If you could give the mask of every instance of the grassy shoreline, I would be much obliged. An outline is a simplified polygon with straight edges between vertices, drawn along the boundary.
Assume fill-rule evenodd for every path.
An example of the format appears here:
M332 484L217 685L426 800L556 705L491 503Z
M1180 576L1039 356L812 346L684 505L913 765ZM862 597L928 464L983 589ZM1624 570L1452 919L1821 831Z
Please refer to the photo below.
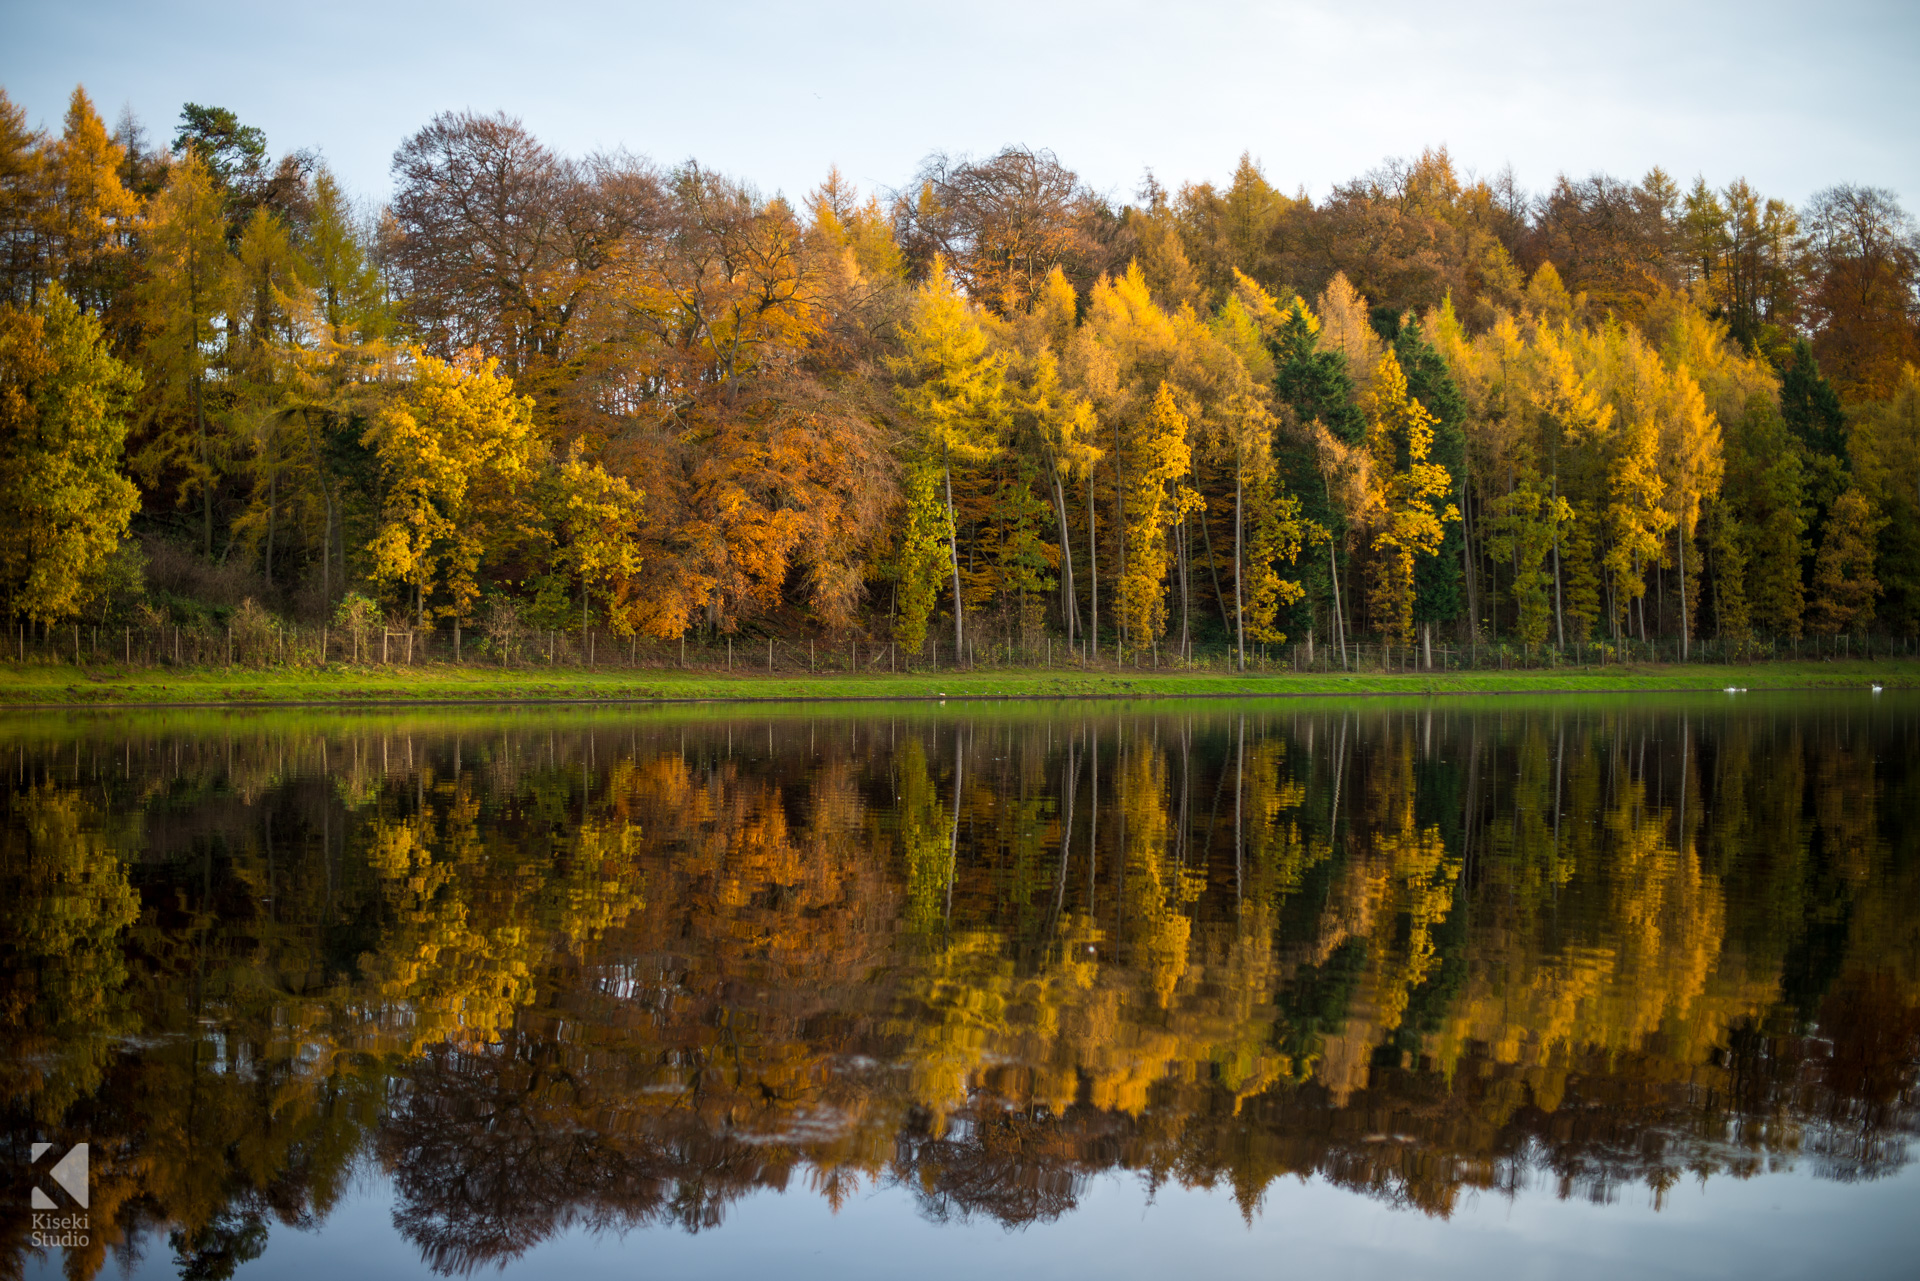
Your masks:
M0 708L76 706L311 705L834 701L838 700L1329 697L1718 691L1730 686L1756 690L1851 689L1878 682L1890 688L1920 688L1920 659L1891 658L1740 665L1635 665L1537 670L1372 674L1244 674L1014 669L903 674L776 674L663 669L500 669L475 665L427 664L413 667L332 665L327 668L126 669L109 663L83 667L56 663L0 664Z

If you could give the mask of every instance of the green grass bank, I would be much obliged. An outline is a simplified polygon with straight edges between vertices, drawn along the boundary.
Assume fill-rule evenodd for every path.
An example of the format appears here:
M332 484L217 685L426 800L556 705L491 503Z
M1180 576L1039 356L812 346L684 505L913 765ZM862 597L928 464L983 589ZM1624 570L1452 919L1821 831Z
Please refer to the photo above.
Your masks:
M1889 658L1743 665L1637 665L1519 670L1390 674L1186 673L1117 670L1009 669L903 674L761 674L704 670L541 668L509 670L476 665L373 666L156 668L51 663L0 664L0 706L358 704L972 699L1315 697L1717 691L1732 686L1758 691L1862 688L1877 681L1889 688L1920 688L1920 659Z

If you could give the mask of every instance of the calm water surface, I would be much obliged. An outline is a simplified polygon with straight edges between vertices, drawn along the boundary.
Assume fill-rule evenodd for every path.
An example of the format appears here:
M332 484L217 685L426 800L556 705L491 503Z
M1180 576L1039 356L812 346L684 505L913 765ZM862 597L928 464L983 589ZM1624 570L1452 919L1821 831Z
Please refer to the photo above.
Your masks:
M1919 1270L1920 698L1853 696L888 707L609 712L40 714L0 719L0 1109L0 1276L618 1275L623 1276L1338 1275L1910 1276ZM32 1189L86 1220L85 1244L36 1249ZM90 1204L81 1212L45 1169L75 1142L90 1145Z

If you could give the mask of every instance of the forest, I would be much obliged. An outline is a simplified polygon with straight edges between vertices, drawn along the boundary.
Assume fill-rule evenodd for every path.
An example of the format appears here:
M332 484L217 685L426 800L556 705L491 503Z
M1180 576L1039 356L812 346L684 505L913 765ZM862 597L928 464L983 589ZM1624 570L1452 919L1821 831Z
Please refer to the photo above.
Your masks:
M1562 175L1540 192L1465 171L1443 147L1388 161L1318 198L1288 193L1244 154L1227 184L1142 182L1129 203L1096 191L1047 150L930 156L895 189L861 192L835 171L795 201L689 161L668 167L627 151L567 157L503 114L444 113L399 143L385 200L357 201L312 150L278 151L230 110L188 103L164 144L127 113L111 129L80 88L58 128L37 128L0 93L0 509L0 571L17 646L69 626L178 638L322 625L355 639L377 626L454 654L498 654L535 631L654 643L816 637L965 662L1046 640L1080 660L1166 665L1284 645L1345 664L1356 645L1431 663L1435 644L1594 655L1663 644L1672 656L1815 637L1920 635L1920 231L1892 191L1840 182L1796 206L1736 180Z

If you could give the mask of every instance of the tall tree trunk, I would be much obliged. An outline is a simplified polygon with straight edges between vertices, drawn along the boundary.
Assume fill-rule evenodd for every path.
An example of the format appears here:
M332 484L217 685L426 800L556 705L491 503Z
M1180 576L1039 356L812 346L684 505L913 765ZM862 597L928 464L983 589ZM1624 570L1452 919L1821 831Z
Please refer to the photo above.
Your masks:
M1556 630L1558 647L1564 651L1565 643L1564 617L1562 597L1562 573L1559 535L1560 523L1557 517L1557 472L1553 479L1553 498L1555 505L1556 519L1554 525L1553 551Z
M322 614L324 619L330 615L332 590L331 579L331 571L333 528L333 504L330 492L325 498L326 523L323 538L323 604Z
M1065 803L1060 807L1063 815L1062 833L1060 845L1060 863L1053 915L1056 923L1063 911L1066 879L1069 864L1076 806L1078 765L1074 739L1068 738L1061 793Z
M1489 559L1488 571L1489 575L1487 617L1490 641L1496 641L1498 636L1497 621L1498 599L1497 574L1497 555Z
M1463 566L1467 596L1467 608L1470 633L1477 633L1479 622L1481 616L1476 561L1473 551L1474 541L1474 530L1470 512L1471 487L1467 477L1463 475L1460 491Z
M1087 476L1087 500L1086 505L1088 522L1090 571L1090 619L1087 637L1087 651L1089 659L1097 657L1098 641L1098 596L1096 510L1093 469L1090 465Z
M964 656L963 615L964 608L957 554L957 519L951 490L950 459L943 449L943 477L949 522L950 563L952 575L956 666Z
M1690 625L1686 585L1686 570L1684 521L1675 532L1678 545L1678 561L1682 654L1683 662L1690 656Z
M1231 633L1233 624L1228 610L1226 596L1218 578L1217 561L1211 545L1209 523L1203 511L1202 520L1203 544L1208 554L1210 577L1216 593L1216 599L1219 606L1224 627Z
M957 852L964 778L964 748L960 730L956 727L955 740L955 766L948 875L946 897L945 919L950 920L953 888L957 867Z
M1234 814L1235 838L1236 902L1240 900L1243 890L1243 828L1242 817L1244 785L1245 715L1239 717L1235 763L1235 785L1236 789Z
M1116 421L1114 429L1115 443L1114 459L1116 507L1116 537L1118 552L1118 579L1120 595L1120 649L1117 654L1124 657L1124 650L1130 639L1124 603L1124 598L1127 569L1127 532L1124 503L1123 475L1120 428Z
M270 472L269 491L269 516L264 555L264 574L266 584L270 589L273 585L273 558L277 513L277 467Z
M1345 645L1345 619L1338 576L1337 561L1333 538L1329 537L1328 544L1333 603L1333 621L1334 639L1341 657L1343 669L1347 667L1347 653Z
M1234 605L1238 671L1244 672L1246 668L1245 635L1242 591L1243 573L1243 483L1244 459L1237 457L1235 483L1235 527L1234 572L1235 590Z
M1057 466L1049 459L1056 513L1059 526L1062 563L1062 613L1069 645L1073 644L1078 628L1078 611L1071 552L1071 543L1064 489Z
M210 559L212 540L212 473L204 407L203 377L197 366L201 356L201 346L199 337L198 292L199 279L197 258L187 264L190 323L190 348L187 355L200 460L203 495L203 555Z
M213 526L212 484L213 477L204 405L204 394L202 380L195 374L194 379L195 414L203 494L203 555L211 560Z
M1097 884L1097 857L1099 782L1099 764L1098 749L1099 743L1098 722L1091 726L1089 781L1090 785L1089 861L1088 885L1089 889L1087 911L1091 917L1094 910L1094 901Z
M1644 585L1640 594L1636 599L1643 644L1649 643L1649 638L1646 614L1645 592ZM1639 571L1638 554L1636 551L1634 560L1636 575Z
M1187 517L1181 517L1181 533L1178 538L1181 551L1181 661L1187 661L1187 642L1191 634L1189 625L1192 620L1192 606L1194 602L1194 592L1187 562Z

